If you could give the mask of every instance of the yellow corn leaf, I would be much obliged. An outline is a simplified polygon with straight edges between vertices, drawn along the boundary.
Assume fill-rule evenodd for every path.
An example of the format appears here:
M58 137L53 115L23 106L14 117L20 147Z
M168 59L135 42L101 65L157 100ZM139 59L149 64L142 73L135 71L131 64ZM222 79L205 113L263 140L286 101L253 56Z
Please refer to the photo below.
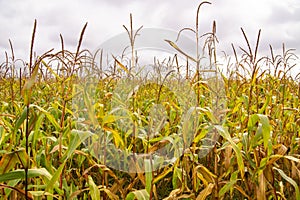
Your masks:
M175 49L182 54L191 60L195 62L197 62L197 60L187 54L183 51L173 42L169 40L164 40L167 42Z
M128 67L126 67L119 61L118 60L115 56L112 55L112 56L118 65L128 74L130 74L130 73L127 68Z
M215 184L211 183L209 183L207 187L199 193L199 194L196 199L197 200L205 200L207 197L208 196L212 193L212 189L213 189Z

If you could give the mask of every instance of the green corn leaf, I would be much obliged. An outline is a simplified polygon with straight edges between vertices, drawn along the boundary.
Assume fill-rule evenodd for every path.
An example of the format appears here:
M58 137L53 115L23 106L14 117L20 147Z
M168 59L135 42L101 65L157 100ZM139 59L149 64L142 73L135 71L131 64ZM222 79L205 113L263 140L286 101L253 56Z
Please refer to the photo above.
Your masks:
M260 136L262 135L262 137L265 149L268 149L269 145L269 141L271 137L271 127L267 116L266 115L258 114L253 114L255 115L251 115L248 122L248 130L251 131L253 130L257 122L258 122L262 125L258 127L255 137L253 138L256 140L251 143L256 144L257 144Z
M132 192L131 192L126 196L126 200L136 200L134 199L141 200L149 200L150 198L150 196L148 192L144 189L140 190L139 190Z
M181 168L179 168L175 166L173 170L172 182L173 188L174 189L178 187L178 181L182 182L182 173L183 173Z
M298 184L291 178L284 173L285 172L280 169L275 167L272 168L274 169L279 172L279 173L282 177L283 178L292 185L295 189L296 195L296 199L299 200L300 198L300 194Z
M258 115L257 114L253 114L255 115L251 115L249 118L248 123L248 130L249 132L253 130L256 124L259 119Z
M20 116L17 120L15 124L14 131L14 132L18 132L17 131L23 123L25 121L27 114L27 107L25 107L22 112Z
M5 134L3 126L0 126L0 146L4 140L5 136Z
M35 123L34 133L32 141L32 146L34 146L35 147L37 142L39 138L40 133L40 129L42 126L43 121L45 117L45 116L46 115L42 114L38 116L38 118Z
M237 181L235 180L233 180L228 182L220 189L219 194L220 197L224 196L226 192L227 193L230 189L232 189L234 185L235 185Z
M242 179L244 177L245 169L242 155L241 151L232 139L228 131L224 128L218 125L215 125L215 127L218 131L220 135L230 143L232 147L235 152L237 161L241 175Z
M151 160L147 159L145 159L145 172L146 186L146 190L149 194L150 193L152 186L152 182L153 178L152 175Z
M88 176L88 183L90 191L90 193L92 200L100 200L100 192L93 180L91 176Z
M268 117L265 115L258 114L259 118L260 118L260 122L262 125L262 130L264 145L265 149L269 148L268 147L268 144L271 137L271 127L269 123Z
M60 131L60 127L59 123L58 123L53 115L44 109L37 105L31 105L31 106L36 108L43 113L55 128L57 131Z
M14 187L18 184L21 179L13 179L15 180L11 180L7 181L7 184L6 185L10 187ZM13 190L9 188L5 188L4 191L7 196L9 196L12 191Z
M25 177L25 171L20 169L19 169L3 174L0 175L0 182L2 182L14 180L21 179L23 180ZM41 168L37 169L28 169L28 178L32 178L36 177L43 176L47 179L45 180L50 180L52 177L50 173L44 168Z
M73 130L71 132L71 139L67 150L62 159L65 160L67 159L73 154L77 147L89 137L93 135L93 133L89 131Z
M53 189L55 188L57 192L58 191L61 195L63 192L59 190L58 185L58 181L63 170L66 163L66 162L65 160L55 172L47 184L45 190L46 192L53 193ZM51 197L50 198L51 200Z

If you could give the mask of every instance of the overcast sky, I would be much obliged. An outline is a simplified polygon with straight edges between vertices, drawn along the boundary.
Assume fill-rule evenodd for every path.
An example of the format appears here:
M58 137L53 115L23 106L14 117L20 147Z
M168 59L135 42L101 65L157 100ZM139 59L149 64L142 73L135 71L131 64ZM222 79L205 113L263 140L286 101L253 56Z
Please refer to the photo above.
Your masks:
M88 26L83 41L83 47L92 51L108 39L124 31L123 25L129 25L129 13L133 14L134 27L137 28L142 25L151 28L164 28L178 31L182 28L187 27L195 28L195 12L200 1L192 0L81 0L0 0L0 53L1 63L4 59L4 52L9 50L8 38L13 42L16 57L28 60L28 55L34 19L37 19L37 26L36 39L34 48L38 55L54 47L56 51L60 50L60 43L59 34L63 35L66 48L71 51L76 51L76 47L80 32L85 23L88 22ZM217 26L217 34L219 41L219 51L226 51L226 53L231 54L231 43L240 46L246 47L240 28L243 27L247 34L252 45L254 46L259 28L262 29L260 48L261 52L268 52L268 44L272 44L276 53L281 53L281 48L283 41L287 48L295 48L298 56L300 51L300 0L211 0L212 5L205 4L201 9L200 18L200 31L203 33L210 31L213 20L216 20Z

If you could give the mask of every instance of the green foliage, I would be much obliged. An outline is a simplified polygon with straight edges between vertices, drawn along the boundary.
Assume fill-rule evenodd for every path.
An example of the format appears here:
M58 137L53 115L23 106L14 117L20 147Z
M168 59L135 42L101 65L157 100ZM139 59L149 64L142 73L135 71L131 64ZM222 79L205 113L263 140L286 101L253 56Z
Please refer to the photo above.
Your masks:
M300 165L300 100L299 79L290 77L289 72L294 67L293 62L294 54L283 46L283 54L275 56L271 46L271 59L257 57L257 49L260 31L254 52L250 46L245 33L242 29L249 50L241 49L241 58L234 49L236 64L228 66L227 72L220 77L218 69L211 68L219 65L216 59L216 50L215 21L212 31L203 36L199 36L198 29L199 8L203 3L198 8L196 29L188 28L182 29L194 32L198 46L202 37L207 36L203 49L210 61L209 72L215 75L205 79L205 69L201 69L200 52L196 56L188 55L174 42L166 40L172 47L195 64L197 68L191 69L193 65L182 66L189 71L184 79L177 69L181 67L170 61L163 65L159 62L154 64L159 73L151 79L151 83L139 85L145 81L132 70L138 60L133 52L130 59L132 63L127 66L114 54L115 64L108 70L98 69L94 60L96 56L85 50L80 50L84 28L75 54L64 49L55 53L47 52L41 56L31 60L31 66L24 65L22 74L17 77L14 56L0 66L0 200L22 198L27 195L27 199L216 199L299 199ZM118 171L107 164L111 161L123 161L117 149L127 152L139 153L148 155L141 165L128 160L131 172ZM163 166L165 160L154 157L154 152L166 147L178 156L172 165ZM141 28L133 33L131 16L131 29L125 28L129 35L132 51L135 38ZM126 78L135 77L133 84L134 91L128 91L131 86L123 83L124 73ZM185 81L184 90L176 90L174 86ZM196 94L196 106L192 103L193 98L188 95L191 90ZM130 124L131 129L122 128L122 124ZM269 64L270 70L264 70L265 63ZM157 121L151 119L154 115L159 116ZM184 112L184 104L191 107ZM109 149L107 145L113 145L115 149ZM165 76L161 71L168 71ZM126 162L116 162L121 165Z

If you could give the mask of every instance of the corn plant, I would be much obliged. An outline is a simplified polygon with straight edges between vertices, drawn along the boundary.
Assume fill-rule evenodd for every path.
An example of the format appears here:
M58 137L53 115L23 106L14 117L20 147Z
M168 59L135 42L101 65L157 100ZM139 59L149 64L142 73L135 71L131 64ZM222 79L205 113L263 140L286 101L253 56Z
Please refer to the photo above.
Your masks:
M179 30L177 41L165 40L178 54L164 61L154 58L153 69L155 74L148 73L145 77L139 70L139 53L135 48L135 41L143 26L134 31L132 14L129 27L124 26L129 38L130 55L112 55L113 62L105 64L105 56L102 49L92 54L89 50L81 49L87 24L82 28L76 50L65 50L63 36L60 35L61 49L56 52L50 50L39 56L34 54L34 39L38 31L37 21L34 22L29 61L25 62L15 57L13 43L9 40L11 52L5 53L4 60L0 64L0 199L198 199L300 199L299 183L300 179L300 123L299 104L300 92L299 74L293 76L292 71L298 58L294 53L294 49L287 49L283 44L281 52L277 54L270 44L270 55L259 56L260 35L264 33L259 29L256 45L252 48L245 31L241 30L247 46L237 48L232 44L234 62L228 61L226 74L220 71L221 63L218 59L216 22L212 22L212 30L202 35L199 30L200 8L210 2L203 2L197 7L195 28L185 28ZM177 43L185 30L195 34L195 55L191 55L183 50ZM163 159L156 155L160 151L172 152L172 156ZM186 58L186 65L179 65L178 56Z

